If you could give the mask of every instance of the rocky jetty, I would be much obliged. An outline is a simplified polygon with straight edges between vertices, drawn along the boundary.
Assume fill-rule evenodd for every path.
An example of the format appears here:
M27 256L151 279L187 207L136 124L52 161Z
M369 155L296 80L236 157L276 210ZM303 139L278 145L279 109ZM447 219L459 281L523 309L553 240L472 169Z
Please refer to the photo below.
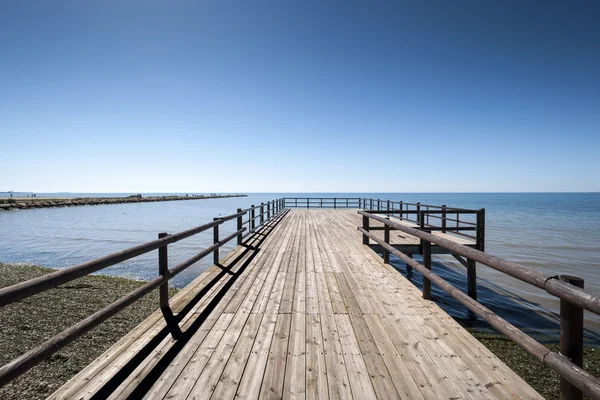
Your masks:
M144 197L140 194L126 197L98 197L76 198L42 198L38 197L16 198L6 197L8 198L0 198L0 210L26 209L58 207L79 206L132 203L173 201L190 200L198 200L216 198L243 197L248 196L243 194L237 194L219 195L215 194L207 195L166 196L152 196Z

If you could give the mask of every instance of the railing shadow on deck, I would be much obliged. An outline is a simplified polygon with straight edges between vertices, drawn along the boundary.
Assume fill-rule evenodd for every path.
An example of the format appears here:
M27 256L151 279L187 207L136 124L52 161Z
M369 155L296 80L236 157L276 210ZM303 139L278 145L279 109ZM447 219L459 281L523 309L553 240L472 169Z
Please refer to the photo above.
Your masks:
M240 267L216 294L194 321L181 335L173 345L161 358L152 369L148 371L144 377L128 397L132 399L142 398L149 390L189 341L201 327L213 310L217 307L224 296L260 252L260 246L269 236L272 231L281 221L288 212L284 211L281 215L266 223L264 227L260 232L256 232L246 243L242 244L246 249L226 265L228 271L244 260ZM167 336L170 332L169 328L165 327L107 382L95 393L92 399L104 399L108 397L121 385ZM210 289L216 285L227 272L223 271L214 278L196 294L193 299L176 315L179 323L192 310Z
M213 254L213 264L222 267L220 274L232 274L229 270L219 264L220 248L236 238L239 246L255 241L258 236L253 236L244 242L244 232L253 233L267 231L274 221L279 221L288 211L284 206L284 200L280 198L243 210L238 208L235 214L214 218L212 222L170 235L166 233L158 233L158 239L118 252L7 287L0 289L0 308L13 303L54 288L60 285L150 252L158 250L158 277L148 282L79 322L61 332L6 364L0 367L0 386L4 385L66 346L97 326L155 289L159 289L159 306L170 332L175 340L182 334L178 323L179 319L174 316L169 304L168 281L209 255ZM213 229L213 244L184 261L170 268L168 261L168 245ZM237 230L223 238L220 234L219 226L229 221L236 221ZM249 246L246 250L257 250Z

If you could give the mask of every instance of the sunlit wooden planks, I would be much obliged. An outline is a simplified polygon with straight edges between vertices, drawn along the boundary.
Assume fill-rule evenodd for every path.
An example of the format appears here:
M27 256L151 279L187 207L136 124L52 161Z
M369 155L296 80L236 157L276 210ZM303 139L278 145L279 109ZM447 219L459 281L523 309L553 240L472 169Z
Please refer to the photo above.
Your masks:
M217 299L208 316L180 349L170 336L164 337L124 382L109 393L114 398L125 398L133 393L152 398L208 399L259 398L343 399L386 398L420 399L439 398L540 398L538 394L445 313L434 303L422 299L420 291L377 256L369 247L361 245L361 235L355 228L362 223L355 210L309 210L297 209L287 214L262 241L254 238L254 253L244 253L244 247L237 247L221 264L231 267L232 275L228 275L194 307L193 312L181 322L184 331ZM165 326L159 314L155 314L54 394L54 398L89 398L105 388L104 384ZM213 266L184 290L173 302L179 310L220 270ZM137 386L153 373L159 377L146 388ZM165 357L172 348L180 351L169 359ZM157 374L156 367L165 368Z

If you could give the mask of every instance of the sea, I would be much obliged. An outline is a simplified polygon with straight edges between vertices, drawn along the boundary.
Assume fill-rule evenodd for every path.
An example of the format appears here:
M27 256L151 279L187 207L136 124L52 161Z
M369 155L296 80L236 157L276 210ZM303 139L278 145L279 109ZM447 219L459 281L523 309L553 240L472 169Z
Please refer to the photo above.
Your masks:
M573 275L585 279L585 290L596 295L600 294L600 193L252 193L245 197L214 199L0 211L0 262L34 264L54 268L65 268L156 239L159 232L175 233L209 222L215 217L229 215L240 209L281 197L361 197L477 209L486 208L486 252L518 263L550 275ZM543 340L554 341L558 336L559 300L542 290L478 263L478 301L524 331ZM106 269L98 273L147 280L157 277L157 253L153 252ZM483 331L490 330L486 323L473 315L463 306L433 284L433 299L447 312L463 324ZM169 263L173 266L212 244L212 230L169 246ZM457 261L448 256L433 256L433 270L461 290L466 291L466 271ZM171 284L179 288L184 287L209 266L212 258L208 257L172 279ZM600 343L600 318L586 311L585 316L586 338L587 342ZM36 193L37 197L101 197L126 196L137 193ZM395 268L420 288L423 279L417 271L408 271L403 262L392 257L391 261ZM220 228L224 234L234 232L237 228L233 220ZM187 193L142 193L142 195L183 195ZM226 253L236 244L232 241L221 250ZM16 197L25 197L27 193L12 193Z

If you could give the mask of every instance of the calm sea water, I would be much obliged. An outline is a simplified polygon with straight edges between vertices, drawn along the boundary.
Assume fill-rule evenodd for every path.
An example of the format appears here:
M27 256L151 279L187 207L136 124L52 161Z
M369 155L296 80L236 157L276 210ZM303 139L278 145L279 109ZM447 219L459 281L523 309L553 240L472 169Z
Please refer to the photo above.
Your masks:
M17 263L25 262L56 268L62 268L89 260L154 239L158 232L174 233L211 221L214 216L232 214L237 209L280 197L368 197L462 207L486 209L486 251L550 274L568 274L584 277L586 290L595 294L600 293L600 193L504 193L500 194L390 193L342 193L330 194L312 193L288 194L252 194L248 197L236 198L40 209L0 212L0 262ZM532 333L556 335L558 301L543 291L482 265L478 265L479 300L511 322ZM107 269L101 273L144 279L157 277L156 253L152 253ZM168 247L171 265L187 258L212 243L212 232L206 232ZM434 257L434 270L459 288L466 289L465 269L450 257ZM434 286L433 293L435 300L451 315L467 324L483 325L468 314L465 308ZM174 286L181 288L208 267L210 261L208 257L172 280ZM391 258L398 271L420 286L422 277L417 273L409 274L403 263ZM592 331L600 333L600 317L586 313L586 327ZM222 226L222 232L231 234L235 229L235 222ZM55 196L90 196L90 194L51 194ZM233 248L231 244L222 250L226 252Z

